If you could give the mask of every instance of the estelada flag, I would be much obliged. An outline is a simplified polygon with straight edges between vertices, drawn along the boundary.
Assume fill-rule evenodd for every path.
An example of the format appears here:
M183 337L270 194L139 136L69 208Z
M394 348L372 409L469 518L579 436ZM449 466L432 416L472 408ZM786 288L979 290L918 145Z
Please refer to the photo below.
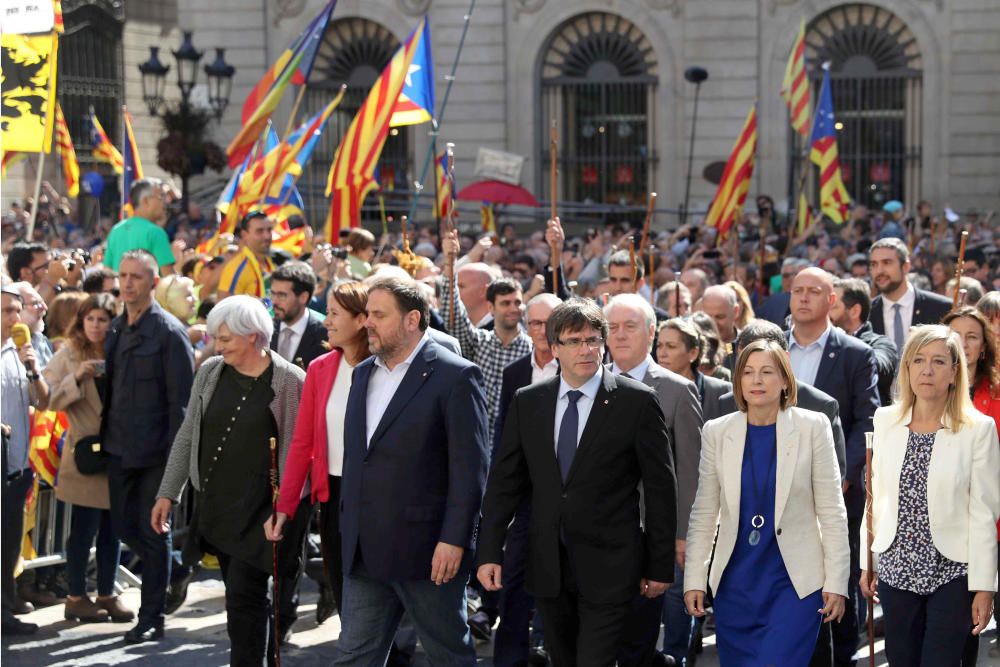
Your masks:
M134 212L129 198L133 182L144 177L143 170L131 122L131 117L124 104L122 108L123 124L123 153L122 190L121 194L122 200L122 210L121 214L123 218L132 216Z
M404 84L395 105L390 125L394 127L424 123L434 118L435 94L430 31L429 23L425 20L423 26L423 34L419 40L411 63L404 80Z
M60 159L68 196L75 197L79 196L80 173L77 159L71 136L60 106L57 102L55 108L55 140L56 150Z
M836 135L836 127L830 83L829 70L825 69L812 130L810 160L819 167L820 207L822 213L838 224L845 222L850 198L842 178Z
M92 149L92 156L101 161L111 164L116 174L122 174L124 170L124 158L107 135L92 108L90 109L90 126Z
M2 99L2 145L5 152L51 152L54 118L58 40L54 33L39 35L25 35L4 33L0 38L0 48L2 52L2 66L0 70L0 95Z
M332 195L330 211L326 220L324 237L332 241L338 239L341 226L356 227L360 225L360 211L365 196L377 186L374 171L388 135L393 112L411 65L425 33L425 17L395 54L374 84L339 145L329 172L325 195Z

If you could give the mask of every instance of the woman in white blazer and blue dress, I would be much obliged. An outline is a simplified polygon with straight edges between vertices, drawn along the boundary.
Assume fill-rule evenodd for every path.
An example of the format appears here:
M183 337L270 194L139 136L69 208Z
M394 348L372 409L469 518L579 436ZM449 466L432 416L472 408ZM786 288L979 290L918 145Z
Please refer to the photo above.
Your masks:
M758 667L765 665L805 667L810 661L822 622L838 621L844 612L850 561L846 512L830 423L823 414L796 408L796 385L787 355L775 342L762 340L746 346L739 355L733 379L734 396L740 411L704 424L698 488L689 524L683 598L690 614L703 617L706 591L713 590L720 664L727 666Z
M978 412L970 402L966 364L960 338L945 325L926 325L912 330L903 351L899 372L896 403L875 412L872 472L873 497L872 510L874 573L862 572L861 589L868 598L878 594L885 615L886 656L893 667L950 667L959 665L968 633L980 634L989 622L997 579L996 525L1000 511L1000 452L996 426L991 418ZM862 527L861 546L867 548L869 535Z

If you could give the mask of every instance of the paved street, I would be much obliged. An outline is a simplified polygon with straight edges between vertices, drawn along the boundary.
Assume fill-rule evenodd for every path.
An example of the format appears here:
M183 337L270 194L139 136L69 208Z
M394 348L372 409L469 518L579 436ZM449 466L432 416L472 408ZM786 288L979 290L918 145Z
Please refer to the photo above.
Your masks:
M220 667L228 665L228 644L226 633L223 588L217 572L202 572L190 588L187 603L173 616L169 617L165 642L130 647L122 643L121 636L130 624L83 625L63 620L62 606L39 610L23 619L41 624L42 628L34 638L3 639L2 660L5 667L76 667L135 664L142 667ZM331 662L333 641L340 632L339 619L336 615L319 627L315 622L316 586L306 577L293 643L282 652L285 666L306 667L328 666ZM996 629L993 625L981 643L979 666L1000 667L1000 659L987 658L989 648L996 645ZM706 639L704 652L699 658L698 667L718 667L719 663L714 645L714 636ZM491 665L492 644L481 643L478 647L482 665ZM138 590L132 589L124 594L125 603L132 609L138 608ZM886 664L880 651L877 665ZM426 662L418 658L418 665L425 666Z

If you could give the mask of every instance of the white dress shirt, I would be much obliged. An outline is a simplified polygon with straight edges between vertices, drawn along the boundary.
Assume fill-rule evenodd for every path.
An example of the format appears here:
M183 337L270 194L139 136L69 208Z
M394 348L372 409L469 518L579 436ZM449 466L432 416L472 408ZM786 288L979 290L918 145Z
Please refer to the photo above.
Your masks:
M549 379L558 375L559 369L557 360L553 358L543 366L539 366L534 352L530 355L531 371L531 385L544 380Z
M882 294L883 305L882 309L885 335L894 341L894 318L895 314L894 305L898 303L901 307L900 314L903 327L903 339L904 343L908 338L913 319L915 307L915 291L912 285L907 281L906 283L907 287L906 291L898 301L892 301ZM899 353L903 352L900 348Z
M278 353L288 361L294 362L294 357L302 337L306 329L308 323L309 313L308 309L304 309L298 320L290 325L284 322L280 323L278 334Z
M622 375L626 373L633 379L642 382L648 370L649 365L654 362L651 356L647 355L639 364L630 369L622 369L616 362L612 364L612 372L617 375Z
M326 415L328 450L328 475L342 476L344 449L344 430L346 414L346 407L351 385L354 367L347 362L346 355L342 355L339 364L334 383L326 407Z
M789 353L790 363L796 379L809 385L813 386L823 357L824 350L833 326L828 322L827 327L819 338L804 347L798 343L794 333L794 326L789 337Z
M415 357L430 339L425 330L422 337L407 358L390 370L379 356L375 357L374 368L371 373L367 390L366 403L366 441L369 446L371 439L381 420L392 398L401 384Z
M603 372L600 368L594 376L577 389L584 394L577 400L578 422L577 443L578 447L595 399L601 385ZM554 441L554 449L558 457L558 449L559 431L564 414L569 404L568 392L575 389L566 383L565 379L561 379L558 395L555 416Z

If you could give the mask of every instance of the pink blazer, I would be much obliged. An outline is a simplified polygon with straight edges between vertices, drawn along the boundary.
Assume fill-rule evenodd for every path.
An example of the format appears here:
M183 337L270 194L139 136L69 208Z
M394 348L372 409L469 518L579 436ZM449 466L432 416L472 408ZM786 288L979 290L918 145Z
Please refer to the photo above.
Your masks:
M342 350L334 349L311 362L308 368L298 413L295 430L281 479L278 511L293 517L302 496L306 478L311 473L311 502L328 502L329 495L328 435L327 431L326 408L337 374L342 354Z

